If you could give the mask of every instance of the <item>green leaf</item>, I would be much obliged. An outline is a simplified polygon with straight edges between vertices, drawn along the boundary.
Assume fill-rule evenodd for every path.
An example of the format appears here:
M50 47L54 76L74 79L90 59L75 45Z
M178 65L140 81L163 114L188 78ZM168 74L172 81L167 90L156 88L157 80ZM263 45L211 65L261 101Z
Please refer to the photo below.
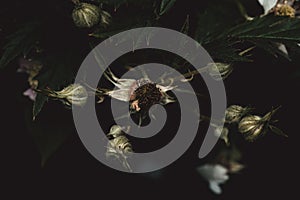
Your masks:
M262 17L258 17L251 20L245 21L244 12L239 2L234 6L232 1L226 0L226 7L220 5L216 3L208 8L205 12L199 15L197 28L195 34L195 39L205 47L211 53L213 58L230 61L243 61L243 57L237 54L240 48L239 46L249 42L263 49L269 53L277 57L280 56L284 57L290 61L290 57L278 49L278 44L282 43L288 47L293 46L298 43L300 43L300 19L270 15ZM241 20L244 22L240 24ZM228 5L231 2L231 6Z
M24 25L18 30L7 38L8 41L4 47L4 52L0 60L0 68L3 68L9 64L12 60L21 55L26 56L34 46L37 41L39 40L40 36L39 26L40 24L36 22L32 22Z
M169 11L173 6L175 4L176 0L162 0L160 5L159 14L160 15L162 15Z
M61 117L65 113L56 113L56 115L51 114L45 115L37 120L32 122L32 113L29 105L25 109L25 119L28 130L31 134L39 152L41 157L41 165L44 166L47 160L55 153L68 137L74 131L72 123L72 116L66 116L62 121ZM62 112L61 110L58 112ZM69 114L70 115L70 111Z
M38 80L39 84L38 85L38 89L43 89L47 87L48 87L53 90L57 90L61 89L62 86L65 86L71 82L74 76L71 66L72 64L67 62L63 62L60 58L53 58L50 60L46 61L47 65L42 67L47 69L41 72L40 73L35 79ZM34 120L41 110L44 104L47 100L48 98L42 94L38 93L33 107L33 118ZM61 63L56 62L61 60Z
M209 53L214 60L222 62L229 62L227 63L236 62L248 62L252 61L245 56L239 55L240 51L240 48L236 47L236 41L231 41L225 37L220 37L224 31L230 28L235 26L241 22L245 21L243 14L240 10L241 10L241 4L237 3L237 1L228 0L224 0L221 4L219 1L211 1L208 6L204 12L199 14L197 18L197 25L194 37ZM226 4L226 6L223 5Z
M271 42L273 41L258 40L254 40L252 43L256 45L258 47L265 50L267 52L275 57L281 56L285 58L290 61L292 59L290 59L289 55L286 54L280 50L279 50L278 46L279 48L279 43Z
M260 17L236 26L232 28L225 32L222 36L231 38L247 40L253 40L257 39L262 40L267 40L275 42L288 42L286 41L300 42L300 19L296 18L283 17L279 16L267 15L269 16Z
M288 46L294 45L300 42L300 19L294 18L290 18L270 15L268 16L260 17L236 26L225 31L220 36L219 34L218 39L223 40L227 40L241 42L250 42L263 49L272 55L276 57L281 56L289 60L290 60L290 57L278 49L278 45L281 43Z
M229 41L223 40L218 40L214 42L213 42L203 45L205 49L209 52L210 56L216 61L231 63L234 62L249 62L253 61L245 56L243 56L239 55L240 52L234 47L234 43Z
M233 37L241 39L259 39L270 40L278 42L292 41L296 42L300 42L300 19L294 18L282 17L270 15L263 17L259 18L255 18L254 20L246 22L231 29L227 34L228 37Z
M218 1L212 1L208 3L210 3L204 12L199 14L197 17L197 25L194 38L201 44L203 44L215 41L221 33L225 30L234 26L245 20L244 16L239 10L240 4L237 4L236 1L229 0L225 0L221 3ZM226 6L223 5L226 4Z
M32 119L35 120L36 117L40 112L41 111L44 104L48 99L47 96L41 94L37 94L35 101L33 105L33 115Z

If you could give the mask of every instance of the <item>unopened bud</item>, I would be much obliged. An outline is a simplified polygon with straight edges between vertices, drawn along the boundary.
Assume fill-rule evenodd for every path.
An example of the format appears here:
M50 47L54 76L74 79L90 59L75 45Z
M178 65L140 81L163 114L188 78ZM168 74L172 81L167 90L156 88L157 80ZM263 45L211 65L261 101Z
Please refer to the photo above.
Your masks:
M208 72L211 77L216 80L223 80L227 78L231 73L233 70L233 69L232 65L224 63L209 63L207 67L208 67Z
M250 115L243 118L240 122L238 126L239 132L243 134L244 135L246 140L250 141L254 141L255 140L259 137L264 135L269 127L269 123L273 114L279 109L277 108L268 113L263 117L258 116L254 115Z
M243 134L246 140L250 141L254 141L256 139L261 135L264 134L265 124L265 123L262 119L262 117L254 115L250 115L243 118L240 122L238 127L239 131L239 132Z
M228 107L225 112L225 122L228 123L232 123L239 122L241 118L247 114L251 109L247 107L243 107L238 105L232 105Z
M71 84L62 90L57 92L52 92L54 93L49 94L49 96L63 100L65 104L69 106L73 105L82 106L86 103L88 96L88 94L86 90L82 85L78 84Z

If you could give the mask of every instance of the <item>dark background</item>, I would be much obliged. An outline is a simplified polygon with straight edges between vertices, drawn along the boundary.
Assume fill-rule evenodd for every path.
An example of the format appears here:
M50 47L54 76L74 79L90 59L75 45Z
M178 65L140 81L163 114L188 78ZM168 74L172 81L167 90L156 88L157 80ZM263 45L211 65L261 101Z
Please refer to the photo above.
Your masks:
M22 92L28 87L25 75L16 74L17 63L12 63L5 70L0 71L1 105L2 109L1 116L2 151L4 155L1 160L1 165L3 174L1 191L2 195L6 194L12 198L16 196L42 199L47 198L85 198L94 196L98 199L124 199L138 199L171 198L171 197L191 199L227 199L238 198L245 199L278 197L279 198L288 198L290 194L290 180L293 176L289 174L292 163L288 158L292 156L288 151L288 139L269 133L263 138L254 143L249 143L241 141L238 145L243 154L242 162L247 166L240 174L232 175L227 183L222 186L223 190L222 196L215 196L208 190L207 183L198 175L194 169L201 161L197 161L197 155L201 142L194 142L191 148L179 159L174 163L161 171L143 175L128 174L115 171L101 164L90 155L84 147L75 132L56 153L49 159L44 167L40 166L40 157L31 135L27 130L24 120L24 110L31 102L22 96ZM296 131L293 121L298 107L295 99L299 81L294 75L298 61L289 62L280 58L276 59L263 51L256 49L253 53L255 62L238 65L233 73L225 82L229 104L251 105L256 108L256 114L266 113L274 106L283 105L275 116L279 121L277 126L284 130L291 138ZM24 1L10 1L1 6L1 26L6 28L0 32L1 39L0 45L4 44L3 39L9 31L13 31L16 27L10 20L15 16L24 16L24 20L36 15L40 15L52 19L61 17L51 12L55 1L48 2ZM178 3L165 20L169 22L169 28L184 20L185 12L191 12L203 5L186 8L182 4ZM57 31L65 35L69 31L68 26L62 22L56 25ZM42 112L59 107L56 103L49 102ZM80 43L77 39L77 33L69 37L69 43ZM259 13L261 8L255 4L252 8ZM199 135L198 141L204 136ZM22 4L21 8L15 4ZM60 38L59 33L55 41ZM207 159L215 152L211 152ZM69 111L65 111L67 116Z

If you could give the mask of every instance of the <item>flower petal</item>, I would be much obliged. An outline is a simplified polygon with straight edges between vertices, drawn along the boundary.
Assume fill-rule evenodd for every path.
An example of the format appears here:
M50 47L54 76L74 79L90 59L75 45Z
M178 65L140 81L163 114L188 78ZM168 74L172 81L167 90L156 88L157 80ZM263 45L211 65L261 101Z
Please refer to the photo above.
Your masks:
M118 90L114 90L107 92L107 95L111 96L112 98L117 99L121 101L129 102L130 101L130 97L131 91L130 89L116 89Z
M266 14L276 5L277 1L278 0L258 0L258 1L261 5L262 7L263 5L264 10L264 14Z
M278 44L278 49L284 53L284 54L288 56L288 52L285 45L281 43Z
M31 88L30 88L25 91L23 93L24 96L28 96L30 100L31 99L33 101L35 101L36 95L37 95L35 91Z
M221 194L222 192L221 188L218 184L218 183L214 181L210 181L209 183L209 187L213 193L214 192L216 194Z

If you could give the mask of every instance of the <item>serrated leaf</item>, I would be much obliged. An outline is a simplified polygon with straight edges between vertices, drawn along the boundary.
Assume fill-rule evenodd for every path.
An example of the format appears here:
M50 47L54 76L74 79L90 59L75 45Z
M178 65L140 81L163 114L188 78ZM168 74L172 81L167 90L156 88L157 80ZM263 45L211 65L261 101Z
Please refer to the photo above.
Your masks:
M173 6L175 4L176 0L162 0L160 5L159 14L160 15L162 15L169 11Z
M64 142L71 133L74 132L72 124L70 122L71 120L64 119L64 120L57 119L57 116L49 115L46 117L43 116L43 118L32 122L32 113L28 105L25 111L25 119L28 130L31 134L39 152L41 157L41 165L44 166L46 162L58 149Z
M283 17L279 16L267 15L269 16L260 17L236 26L225 32L223 35L230 38L234 38L248 40L258 39L263 40L270 40L276 42L288 42L286 41L300 42L300 19L296 18Z
M240 56L238 50L234 48L234 43L224 40L222 41L217 41L213 42L203 45L205 49L209 52L210 55L214 60L219 61L230 63L235 62L249 62L253 61L245 56Z
M300 42L300 19L283 17L270 15L259 18L255 18L255 19L236 26L230 29L219 36L219 40L221 38L234 41L246 41L250 42L263 49L269 53L275 56L281 56L289 60L291 59L287 54L281 51L278 44L295 44Z
M225 37L220 37L224 31L244 21L245 19L241 10L242 6L241 4L231 0L225 0L222 4L215 1L210 2L206 10L202 13L198 15L197 27L195 33L194 37L210 54L213 59L218 61L227 62L249 62L252 61L245 56L238 55L242 51L234 46L237 41L231 41ZM223 5L226 4L226 6Z
M195 33L195 39L201 44L212 42L217 39L220 34L225 30L232 27L245 20L245 19L239 8L242 5L231 0L225 0L221 3L214 1L210 2L210 3L205 11L197 16L197 27ZM223 5L226 4L226 6Z
M16 57L21 55L26 56L34 46L37 41L40 37L39 26L40 24L37 22L32 22L24 25L18 30L7 38L8 41L4 47L4 52L0 60L0 68L3 68L8 65L11 61L15 59Z

